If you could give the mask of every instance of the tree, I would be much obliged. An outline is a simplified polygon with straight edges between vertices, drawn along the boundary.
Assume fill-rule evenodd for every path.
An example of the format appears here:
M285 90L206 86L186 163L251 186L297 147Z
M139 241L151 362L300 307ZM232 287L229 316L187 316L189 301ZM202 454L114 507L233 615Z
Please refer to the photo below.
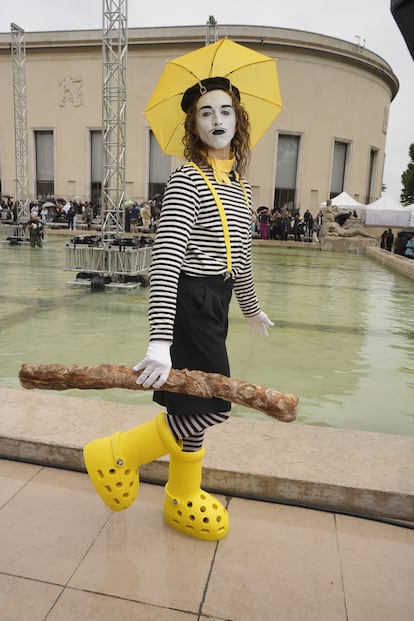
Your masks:
M401 179L403 187L401 193L401 203L406 206L414 202L414 143L412 143L409 148L409 155L411 160L408 165L406 170L402 174Z

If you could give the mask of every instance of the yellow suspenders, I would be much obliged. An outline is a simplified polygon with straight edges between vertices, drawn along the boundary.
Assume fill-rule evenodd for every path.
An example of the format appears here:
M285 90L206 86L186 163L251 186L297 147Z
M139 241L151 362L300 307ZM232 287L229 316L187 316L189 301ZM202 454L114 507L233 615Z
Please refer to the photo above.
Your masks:
M216 203L219 213L222 225L226 250L227 264L227 271L230 275L232 271L232 266L231 243L225 211L221 200L215 189L206 175L194 162L187 162L191 165L199 172L212 194ZM246 189L241 178L239 176L239 181L244 194L247 206L249 207L249 201Z

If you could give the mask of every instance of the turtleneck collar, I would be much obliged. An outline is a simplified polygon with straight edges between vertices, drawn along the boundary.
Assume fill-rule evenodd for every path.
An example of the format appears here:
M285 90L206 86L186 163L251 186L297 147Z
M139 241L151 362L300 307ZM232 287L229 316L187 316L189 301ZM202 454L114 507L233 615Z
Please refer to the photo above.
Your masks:
M208 156L207 157L207 162L212 168L215 179L218 184L231 184L231 180L229 176L234 164L236 158L232 157L231 159L225 160L218 159Z

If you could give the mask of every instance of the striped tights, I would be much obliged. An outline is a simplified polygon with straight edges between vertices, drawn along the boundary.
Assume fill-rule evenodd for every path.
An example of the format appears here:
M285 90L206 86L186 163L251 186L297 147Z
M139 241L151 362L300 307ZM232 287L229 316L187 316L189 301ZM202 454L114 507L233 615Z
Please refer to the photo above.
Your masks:
M226 412L204 414L187 416L175 416L168 414L166 419L172 434L176 440L182 440L183 444L183 451L188 452L194 452L199 451L202 447L204 439L204 433L207 428L226 421L230 415L230 411Z

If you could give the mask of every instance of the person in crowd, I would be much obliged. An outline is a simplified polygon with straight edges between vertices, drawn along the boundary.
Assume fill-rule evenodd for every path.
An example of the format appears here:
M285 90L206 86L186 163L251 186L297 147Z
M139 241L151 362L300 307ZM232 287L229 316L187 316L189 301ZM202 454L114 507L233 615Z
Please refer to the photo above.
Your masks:
M406 244L406 246L404 256L411 259L414 259L414 234L412 234L408 240Z
M304 230L304 234L308 236L312 236L313 222L313 217L309 209L306 209L306 210L303 216Z
M260 235L261 239L265 240L269 240L269 233L271 217L270 216L269 209L262 207L259 211L258 219L260 228Z
M69 202L69 207L67 211L67 215L68 227L69 230L75 230L75 224L76 210L74 205L72 201Z
M280 240L284 239L284 236L286 224L284 216L280 209L274 208L272 211L271 219L270 234L270 239L276 240ZM289 228L290 226L290 219L289 221Z
M250 127L248 115L240 100L239 90L226 78L214 77L205 79L185 91L180 105L186 114L184 145L186 162L171 175L164 194L158 231L154 246L150 274L149 320L150 338L147 353L133 369L139 374L137 382L147 388L154 388L154 400L166 409L154 419L128 431L92 441L84 449L85 465L98 493L110 508L117 511L128 508L136 497L138 486L138 467L166 454L170 455L168 481L165 489L164 520L170 526L189 536L212 541L221 539L228 533L229 521L226 509L215 497L201 489L204 434L206 429L227 420L230 416L231 402L216 398L201 398L162 390L172 367L193 369L230 376L226 343L229 307L233 291L250 330L264 336L273 324L260 306L253 280L251 253L251 188L244 176L250 153Z
M94 218L93 210L92 206L90 202L86 202L85 204L83 218L88 230L91 230L92 226L93 216Z
M302 241L302 236L304 235L305 229L305 224L303 220L300 216L299 214L298 214L293 217L292 226L292 233L294 236L294 240L299 242Z
M28 221L27 227L29 230L29 240L31 248L38 247L42 248L43 232L43 225L41 221L38 216L33 213L30 218L29 223Z
M140 217L140 210L137 204L136 203L132 205L130 212L130 229L132 233L136 233L138 230L138 225Z
M321 226L322 222L322 218L319 214L313 219L312 234L312 241L315 243L320 243L319 237L319 233Z
M312 237L314 225L314 218L312 214L310 213L305 224L305 235L310 238Z
M388 252L392 252L394 241L394 236L393 232L391 228L389 228L387 232L386 241L386 249Z
M42 221L43 225L44 224L48 221L49 216L49 212L48 207L43 204L40 211L40 217Z
M288 209L284 209L282 212L283 226L283 230L281 239L284 241L288 241L288 235L290 234L291 230L291 220Z
M258 233L257 226L258 220L257 213L253 210L252 209L251 218L251 230L252 238L256 237L256 236Z
M131 233L131 206L127 204L124 208L125 216L125 221L124 226L125 232Z
M148 202L144 202L142 205L140 212L142 220L142 226L144 231L149 231L151 226L151 210Z
M380 240L380 248L385 250L386 248L386 241L387 239L388 231L386 228L381 235Z
M153 230L155 234L158 230L160 220L161 212L161 206L158 204L154 204L151 211L152 212Z

